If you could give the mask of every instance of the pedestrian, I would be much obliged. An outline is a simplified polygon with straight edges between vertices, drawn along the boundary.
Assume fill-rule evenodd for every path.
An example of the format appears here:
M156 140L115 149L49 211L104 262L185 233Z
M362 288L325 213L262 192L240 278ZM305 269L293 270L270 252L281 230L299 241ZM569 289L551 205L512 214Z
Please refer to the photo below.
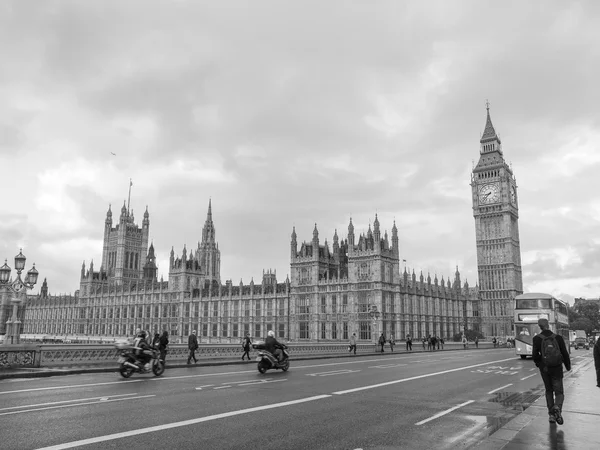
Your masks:
M431 351L432 349L432 338L430 334L427 339L428 350Z
M443 338L439 338L439 342L441 343L441 348L443 351L444 347L444 340Z
M478 344L479 342L477 335L475 338L475 342L474 340L476 347L477 348L478 348Z
M467 348L467 341L466 336L463 335L462 342L463 346L466 351Z
M594 361L596 371L597 387L599 387L600 389L600 338L596 337L596 342L593 349Z
M390 336L389 342L390 346L391 352L393 352L393 348L395 344L395 341L393 336Z
M168 335L168 331L164 330L159 339L158 349L159 349L160 354L160 358L164 364L166 358L168 342L169 343Z
M423 337L425 338L422 338L422 342L423 350L427 350L426 349L427 338Z
M533 347L532 354L534 362L539 369L544 383L546 400L550 423L557 423L561 426L564 421L561 413L564 400L563 375L563 363L567 371L571 371L571 364L569 355L563 337L553 333L549 328L549 324L548 319L543 318L538 320L538 325L541 330L540 334L533 337Z
M406 338L406 351L412 351L412 340L409 333L408 335L407 333Z
M158 348L158 344L159 342L160 336L158 332L155 332L152 342L152 347L156 349Z
M242 347L244 351L244 352L242 356L242 360L243 360L246 355L249 361L250 357L249 353L251 344L251 339L249 333L247 333L242 342Z
M493 337L492 341L494 349L495 347L496 349L497 343L496 337Z
M506 341L507 348L511 348L511 341L509 337L508 338L507 336Z
M440 350L441 340L440 338L436 336L437 349L438 350Z
M356 351L357 347L356 342L356 333L353 333L349 340L349 352L350 352L354 351L354 355L356 355Z
M384 333L382 332L379 338L379 344L381 347L381 352L384 352L384 345L386 340L385 337Z
M197 358L196 360L195 352L198 348L198 342L196 334L196 330L195 330L189 335L188 340L188 345L189 353L188 357L187 364L191 364L191 359L193 358L194 359L194 363L197 363Z

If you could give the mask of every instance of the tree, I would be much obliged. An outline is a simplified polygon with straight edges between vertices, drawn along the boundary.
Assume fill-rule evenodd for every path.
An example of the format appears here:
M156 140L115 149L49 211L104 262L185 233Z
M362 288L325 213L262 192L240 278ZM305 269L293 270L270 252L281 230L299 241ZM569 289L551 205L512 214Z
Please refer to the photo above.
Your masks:
M589 319L584 317L576 320L570 323L570 329L573 330L584 330L588 336L589 334L590 336L591 332L595 329L594 323Z
M575 320L584 318L590 320L592 323L592 329L596 329L600 328L600 310L597 304L593 303L581 303L576 306L575 310L578 316ZM573 327L570 328L573 329Z

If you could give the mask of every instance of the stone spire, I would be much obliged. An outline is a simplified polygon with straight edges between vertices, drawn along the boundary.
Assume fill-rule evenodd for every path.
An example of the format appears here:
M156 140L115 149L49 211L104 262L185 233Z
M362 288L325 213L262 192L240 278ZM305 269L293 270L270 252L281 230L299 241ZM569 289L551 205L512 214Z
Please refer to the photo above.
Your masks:
M487 116L484 132L481 138L480 143L492 142L492 141L496 140L501 143L500 139L497 134L491 120L489 109L489 102L486 102Z

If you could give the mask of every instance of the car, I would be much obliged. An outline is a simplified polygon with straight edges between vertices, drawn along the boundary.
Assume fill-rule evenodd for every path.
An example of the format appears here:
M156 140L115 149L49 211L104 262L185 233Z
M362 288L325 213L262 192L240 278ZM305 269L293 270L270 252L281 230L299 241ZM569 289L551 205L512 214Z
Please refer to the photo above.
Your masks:
M580 348L584 349L589 350L590 346L588 341L586 339L582 338L576 338L574 344L574 348L576 349L580 349Z

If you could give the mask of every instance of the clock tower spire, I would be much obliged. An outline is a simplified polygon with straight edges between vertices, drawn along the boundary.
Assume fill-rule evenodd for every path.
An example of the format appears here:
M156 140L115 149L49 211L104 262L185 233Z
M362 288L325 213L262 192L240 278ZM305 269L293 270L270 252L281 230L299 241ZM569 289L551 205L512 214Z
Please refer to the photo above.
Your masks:
M478 271L479 283L481 332L487 336L506 336L512 334L513 308L514 297L523 292L518 221L517 185L511 167L505 162L500 139L492 123L488 102L486 102L487 117L484 131L480 141L480 157L471 177L473 212L475 221Z

